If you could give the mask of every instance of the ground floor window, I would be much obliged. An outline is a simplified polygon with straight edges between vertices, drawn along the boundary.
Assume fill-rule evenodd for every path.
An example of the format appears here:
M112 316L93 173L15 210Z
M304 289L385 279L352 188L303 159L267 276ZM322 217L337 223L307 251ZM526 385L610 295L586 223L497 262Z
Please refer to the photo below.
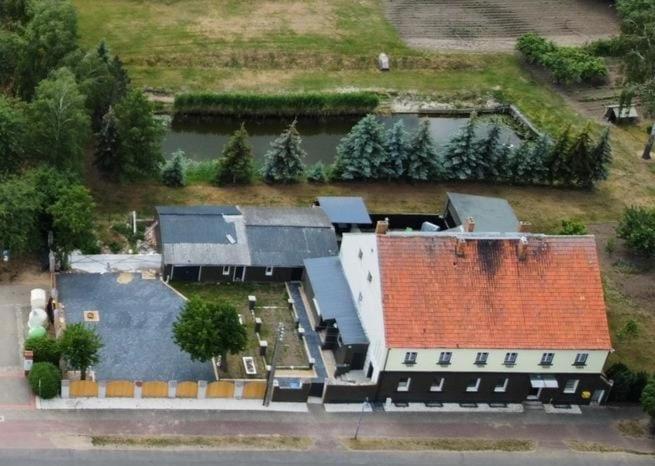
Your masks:
M466 391L469 392L478 392L481 380L480 378L476 378L471 380L467 386Z
M410 384L411 382L411 378L404 378L399 380L397 387L397 391L400 392L405 392L409 391Z
M230 266L223 266L222 269L222 274L225 276L230 274Z
M563 393L570 394L574 394L577 390L579 382L579 379L568 379L563 390Z
M273 275L274 267L266 267L265 271L265 275L267 276L271 276Z
M443 389L445 378L443 377L439 377L441 378L435 378L432 382L431 386L430 387L430 392L439 392L443 391Z
M508 384L509 379L507 378L503 378L505 379L500 379L499 381L494 388L494 392L502 393L506 392Z

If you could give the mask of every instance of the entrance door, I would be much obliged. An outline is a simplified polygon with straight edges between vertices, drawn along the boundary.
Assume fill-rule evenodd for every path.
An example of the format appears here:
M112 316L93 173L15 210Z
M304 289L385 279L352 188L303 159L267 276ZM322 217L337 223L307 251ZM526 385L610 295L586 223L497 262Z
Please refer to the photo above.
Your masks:
M528 394L527 399L530 400L539 400L542 390L541 386L540 388L531 388Z

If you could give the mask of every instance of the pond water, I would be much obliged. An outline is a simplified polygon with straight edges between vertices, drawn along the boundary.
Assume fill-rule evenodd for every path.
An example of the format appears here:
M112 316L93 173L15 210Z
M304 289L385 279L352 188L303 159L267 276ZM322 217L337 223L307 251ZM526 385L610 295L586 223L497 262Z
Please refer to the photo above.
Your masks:
M204 161L216 159L231 135L240 126L243 119L220 117L177 119L173 120L163 141L163 149L167 157L178 149L183 150L190 159L197 161ZM320 119L314 118L298 118L297 128L301 135L304 149L307 153L306 164L310 165L320 161L327 164L332 162L336 153L336 148L340 141L361 118L355 116ZM379 116L380 121L388 128L399 120L403 120L407 131L411 133L416 129L422 117L430 121L430 132L436 144L442 148L467 122L469 118L461 117L421 116L417 114L399 114L390 116ZM292 120L287 118L245 119L245 125L250 137L257 163L261 164L271 141L277 137ZM508 125L501 125L501 142L517 145L522 141L519 137ZM478 138L486 135L492 123L492 118L484 117L479 120L476 131Z

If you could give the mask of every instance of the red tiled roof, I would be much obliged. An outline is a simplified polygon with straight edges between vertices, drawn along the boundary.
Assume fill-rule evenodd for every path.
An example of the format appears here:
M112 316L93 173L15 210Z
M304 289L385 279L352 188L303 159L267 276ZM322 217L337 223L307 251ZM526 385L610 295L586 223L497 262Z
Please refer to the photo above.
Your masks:
M457 237L451 236L408 236L378 235L378 248L387 346L394 348L464 348L607 349L611 347L595 240L592 236L528 236L526 259L520 260L518 254L519 238L484 239L468 235L461 257L456 254Z

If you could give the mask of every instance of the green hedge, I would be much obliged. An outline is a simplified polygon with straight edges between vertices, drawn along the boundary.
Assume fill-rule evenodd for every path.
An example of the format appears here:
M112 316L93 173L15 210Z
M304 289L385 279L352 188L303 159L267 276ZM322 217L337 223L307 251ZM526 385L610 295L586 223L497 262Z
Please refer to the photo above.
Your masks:
M42 362L49 362L55 365L58 365L61 358L61 350L57 341L46 336L42 337L34 337L28 338L25 342L25 349L33 351L33 360L35 363Z
M528 62L540 65L548 69L553 75L557 82L570 83L596 83L606 81L608 74L608 70L602 58L595 57L586 48L566 47L559 47L552 42L534 33L528 33L519 38L516 45L517 50L522 53Z
M285 94L215 93L184 93L176 96L174 106L176 113L228 115L237 116L305 116L358 115L372 112L379 105L379 99L376 94L368 92L353 92L351 93L319 93Z
M34 363L28 377L28 380L34 394L39 396L44 399L48 399L53 398L59 394L61 383L61 371L54 365L47 362Z

